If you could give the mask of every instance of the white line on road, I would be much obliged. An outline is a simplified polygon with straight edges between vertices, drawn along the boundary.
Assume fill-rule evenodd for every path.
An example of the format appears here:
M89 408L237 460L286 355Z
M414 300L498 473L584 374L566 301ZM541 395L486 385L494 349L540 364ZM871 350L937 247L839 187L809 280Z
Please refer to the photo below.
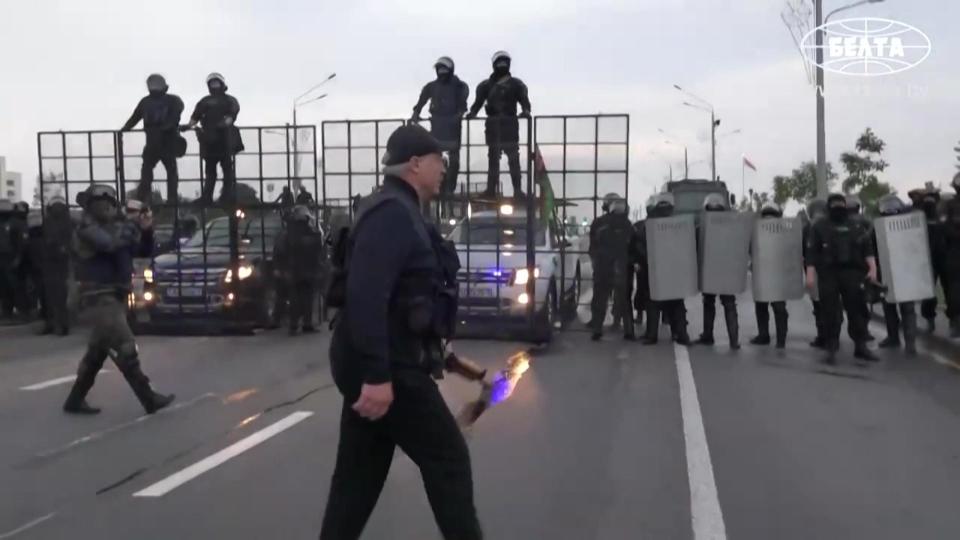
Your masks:
M51 513L36 519L14 530L0 534L0 540L9 539L34 527L54 517L56 513Z
M718 498L718 494L694 378L687 348L676 344L674 348L679 384L689 486L691 498L692 527L694 540L726 540L726 535L724 521Z
M288 429L315 414L310 411L298 411L277 422L190 466L132 495L136 497L161 497L180 486Z
M69 383L71 383L76 379L76 375L71 375L44 381L19 388L24 391L35 391ZM111 371L103 368L99 373L110 373Z

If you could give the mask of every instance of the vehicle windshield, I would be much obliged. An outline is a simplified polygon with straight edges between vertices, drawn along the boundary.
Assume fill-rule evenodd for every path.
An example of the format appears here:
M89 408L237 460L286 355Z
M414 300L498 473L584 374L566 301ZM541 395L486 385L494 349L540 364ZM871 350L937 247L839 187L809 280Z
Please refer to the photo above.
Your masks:
M242 219L238 224L239 233L241 238L249 238L250 243L242 245L241 250L272 250L275 238L281 232L281 226L279 218L263 217L265 218ZM187 249L202 249L205 242L207 248L229 248L229 220L225 217L212 220L206 227L206 237L203 231L197 231L183 247Z
M492 217L483 217L463 220L454 228L449 237L457 244L484 245L507 245L522 246L527 244L527 222L525 217L498 218ZM546 246L546 235L542 223L535 223L534 246Z
M709 194L716 193L721 193L723 192L704 190L702 191L694 190L673 191L675 203L675 213L695 213L700 212L703 208L704 201Z

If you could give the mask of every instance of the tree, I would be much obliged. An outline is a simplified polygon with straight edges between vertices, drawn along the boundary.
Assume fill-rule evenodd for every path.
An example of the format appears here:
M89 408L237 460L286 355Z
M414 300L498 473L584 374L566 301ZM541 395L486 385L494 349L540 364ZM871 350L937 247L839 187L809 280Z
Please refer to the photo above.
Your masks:
M955 151L957 155L956 158L958 163L955 165L958 170L960 170L960 143L958 143L958 146L954 147L954 151Z
M843 153L840 157L848 177L843 180L842 187L845 193L857 193L863 204L864 210L871 214L875 213L877 200L882 197L893 192L892 187L887 183L880 181L878 174L884 171L889 164L881 158L885 147L885 142L881 139L868 127L864 133L856 140L856 151Z
M805 161L797 168L793 170L790 176L776 176L773 180L773 201L781 206L792 200L804 205L817 196L816 163L812 161ZM827 162L827 174L828 190L837 177L832 168L832 164Z

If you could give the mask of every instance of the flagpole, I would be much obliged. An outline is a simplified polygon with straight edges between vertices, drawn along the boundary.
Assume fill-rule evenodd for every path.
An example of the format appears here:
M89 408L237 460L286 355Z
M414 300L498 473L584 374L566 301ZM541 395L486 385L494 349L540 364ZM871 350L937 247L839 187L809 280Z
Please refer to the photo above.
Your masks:
M744 200L745 194L745 170L746 166L745 159L742 155L741 164L742 171L741 180L741 200Z

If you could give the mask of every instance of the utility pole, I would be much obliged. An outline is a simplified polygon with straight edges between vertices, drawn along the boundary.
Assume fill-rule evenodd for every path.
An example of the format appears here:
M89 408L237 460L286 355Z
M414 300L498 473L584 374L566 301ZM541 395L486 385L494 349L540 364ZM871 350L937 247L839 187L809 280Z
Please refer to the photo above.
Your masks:
M716 165L716 128L718 127L719 121L716 119L714 110L711 108L711 158L712 181L717 182Z
M817 190L817 197L825 200L828 194L826 154L825 127L824 70L822 66L824 57L823 50L823 34L822 30L823 20L823 0L815 0L815 19L816 29L815 34L816 48L815 52L816 64L816 102L817 128L817 166L816 170Z

